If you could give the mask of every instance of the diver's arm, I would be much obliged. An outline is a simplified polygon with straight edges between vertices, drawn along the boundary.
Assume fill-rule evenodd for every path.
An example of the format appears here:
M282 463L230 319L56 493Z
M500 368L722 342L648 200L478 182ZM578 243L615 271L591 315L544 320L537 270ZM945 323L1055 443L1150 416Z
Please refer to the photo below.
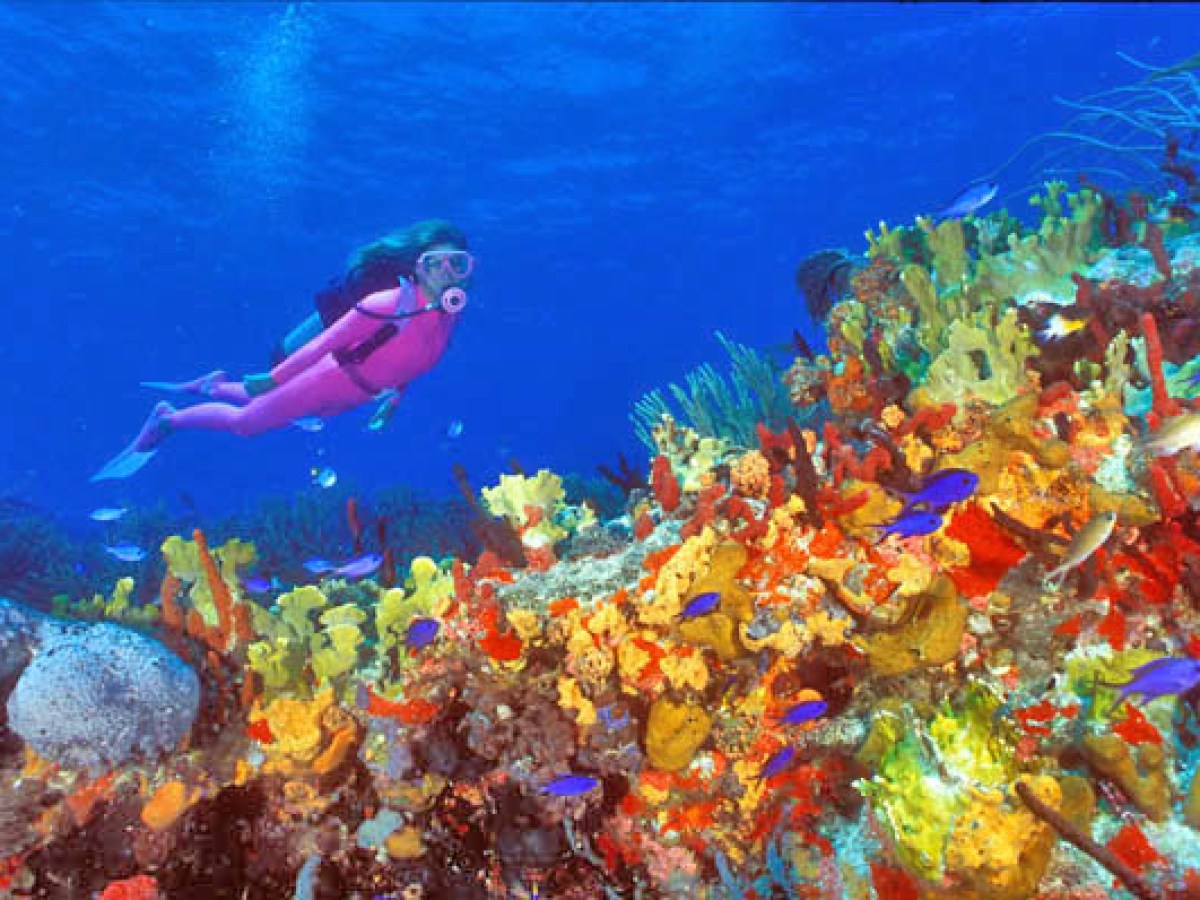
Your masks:
M382 316L387 316L395 313L403 292L397 288L372 294L363 299L327 329L316 336L271 370L270 377L275 386L284 384L328 354L352 346L368 337L385 322L363 313L359 309Z

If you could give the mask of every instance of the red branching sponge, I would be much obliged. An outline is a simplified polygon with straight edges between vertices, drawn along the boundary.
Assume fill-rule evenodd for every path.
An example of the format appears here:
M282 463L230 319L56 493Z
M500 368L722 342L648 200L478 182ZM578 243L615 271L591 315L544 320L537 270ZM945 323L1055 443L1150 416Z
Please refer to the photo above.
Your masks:
M651 484L653 492L664 512L670 513L675 511L679 506L681 498L681 491L679 483L672 470L669 459L661 454L656 457L652 466L651 479Z
M1156 322L1151 312L1144 312L1141 317L1141 326L1146 346L1147 360L1151 378L1152 398L1152 409L1159 417L1170 417L1178 415L1181 411L1179 403L1170 397L1167 391L1163 367L1163 351Z
M683 539L699 534L704 527L714 522L717 514L716 504L724 494L724 485L714 484L700 491L697 497L696 507L692 517L681 529L680 534Z
M1147 223L1145 227L1145 233L1142 245L1151 253L1157 270L1164 279L1171 280L1172 271L1170 257L1165 248L1162 231L1155 223Z
M653 519L648 512L643 512L635 522L633 531L636 539L640 541L646 539L654 530L655 524Z
M756 516L753 509L745 499L739 496L733 496L726 502L724 513L727 519L732 520L740 518L745 523L744 527L731 535L736 541L746 545L765 536L768 529L767 514L761 520Z
M931 433L939 431L947 425L953 418L957 411L957 406L951 402L934 407L923 407L902 423L896 431L895 436L902 438L924 429Z
M359 512L358 504L356 498L351 497L346 500L346 518L352 535L354 552L356 555L361 554L363 545L362 538L363 529Z
M235 637L234 620L234 600L228 586L222 577L202 531L198 528L193 531L193 538L197 546L199 560L207 581L218 618L216 630L210 633L209 645L215 650L226 653L230 648L231 640Z
M185 615L178 602L182 586L180 579L168 571L164 577L160 587L160 602L162 613L162 623L168 628L174 631L181 631L184 626Z
M793 442L791 436L786 430L777 434L768 429L764 423L760 422L755 426L760 450L770 463L772 472L780 471L793 457Z
M1167 462L1160 458L1149 465L1149 475L1150 487L1164 519L1174 519L1183 515L1188 509L1188 501L1176 488Z

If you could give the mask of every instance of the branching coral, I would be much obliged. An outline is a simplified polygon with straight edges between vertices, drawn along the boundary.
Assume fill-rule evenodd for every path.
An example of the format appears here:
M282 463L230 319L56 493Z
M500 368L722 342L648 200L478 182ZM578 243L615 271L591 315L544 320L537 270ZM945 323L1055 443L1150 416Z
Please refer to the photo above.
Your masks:
M687 374L684 387L670 384L670 391L682 410L681 422L693 429L703 438L712 438L745 448L753 447L756 424L763 421L773 428L781 428L790 416L796 413L782 379L782 374L771 361L751 348L731 341L718 331L717 338L731 358L731 374L728 382L711 366L706 364ZM645 446L655 453L657 445L652 432L665 415L676 417L662 392L656 390L648 393L637 402L631 418L637 435Z

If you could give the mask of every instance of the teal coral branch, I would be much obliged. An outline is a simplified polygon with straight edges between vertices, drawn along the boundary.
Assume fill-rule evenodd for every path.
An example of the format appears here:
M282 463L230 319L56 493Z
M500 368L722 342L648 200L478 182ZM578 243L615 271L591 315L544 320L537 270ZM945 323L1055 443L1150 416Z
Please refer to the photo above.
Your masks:
M730 357L731 369L727 380L710 364L706 363L686 374L684 384L670 384L668 390L683 414L676 416L662 390L652 390L637 401L631 416L637 438L653 452L657 449L651 432L669 414L702 436L723 439L743 448L756 446L756 425L761 421L773 430L780 430L797 410L791 400L778 368L768 359L752 348L730 340L718 331L716 337Z

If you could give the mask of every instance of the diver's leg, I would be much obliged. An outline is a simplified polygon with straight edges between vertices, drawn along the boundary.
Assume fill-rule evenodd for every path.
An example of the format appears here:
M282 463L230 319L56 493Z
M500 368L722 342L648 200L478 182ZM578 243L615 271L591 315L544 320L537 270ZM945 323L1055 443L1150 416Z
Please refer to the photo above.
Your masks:
M226 403L205 403L170 413L166 418L170 428L226 431L242 436L255 436L289 424L297 419L313 415L329 416L338 414L359 405L367 399L348 379L334 361L322 362L278 387L254 398L244 405L237 406Z
M138 471L151 459L164 439L174 430L217 430L245 436L257 435L283 426L299 418L311 415L332 416L360 405L369 398L353 384L331 357L327 358L282 385L240 406L228 403L210 402L179 410L164 402L158 404L134 441L93 476L92 481L126 478Z
M231 379L224 370L217 370L190 381L178 382L141 382L142 386L171 393L203 396L220 402L244 405L251 399L243 383Z
M228 374L223 370L216 370L194 379L180 382L152 381L142 381L140 386L171 393L210 396L216 387L230 381Z

